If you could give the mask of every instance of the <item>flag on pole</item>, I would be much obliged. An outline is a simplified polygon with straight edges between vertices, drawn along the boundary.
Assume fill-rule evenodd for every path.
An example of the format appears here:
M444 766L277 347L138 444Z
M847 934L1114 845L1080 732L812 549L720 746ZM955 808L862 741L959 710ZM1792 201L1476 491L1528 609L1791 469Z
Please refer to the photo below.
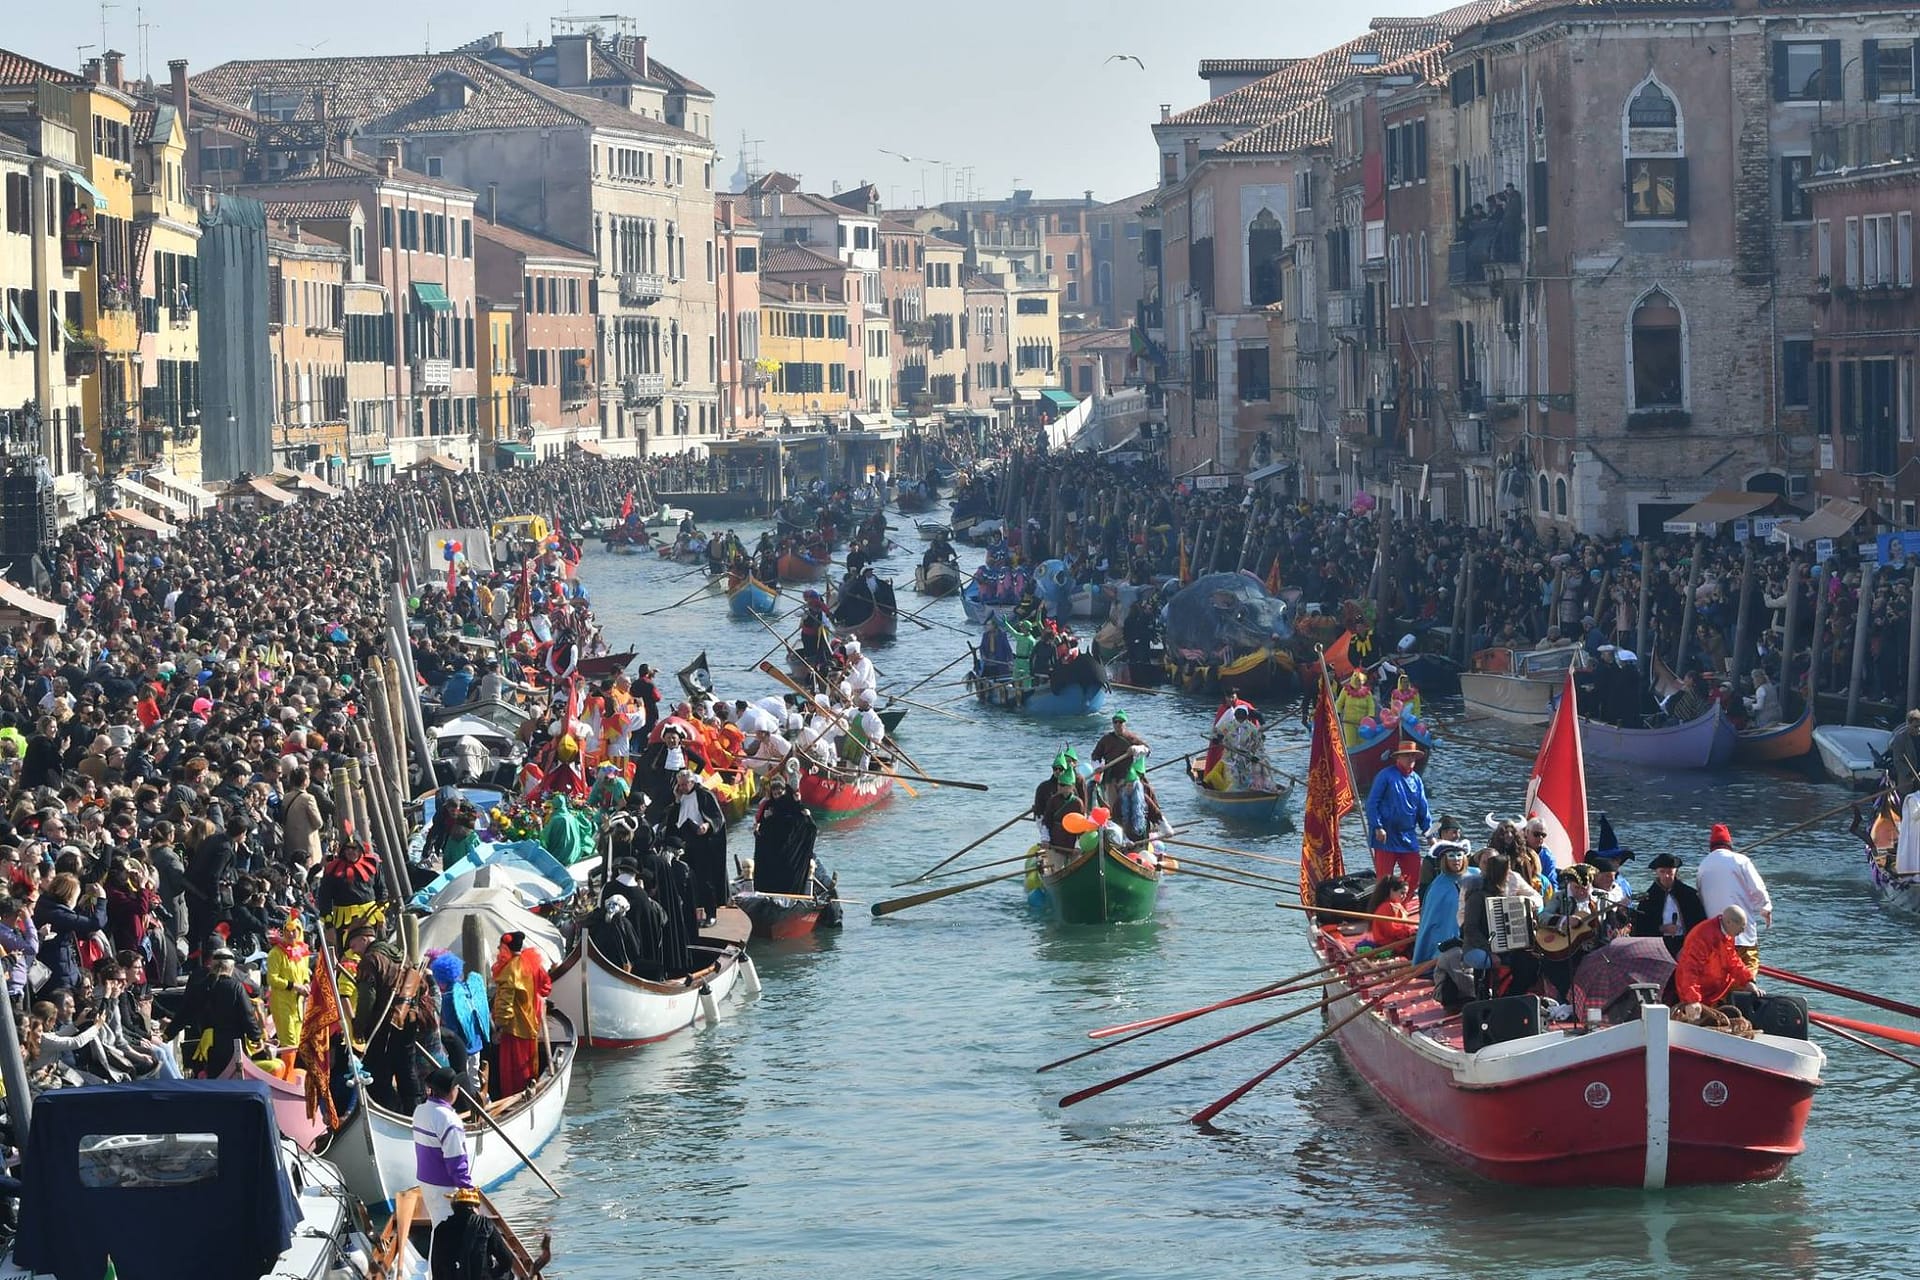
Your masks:
M1588 812L1584 773L1584 761L1573 672L1569 669L1561 695L1537 756L1528 785L1525 810L1527 818L1539 817L1547 829L1546 846L1560 867L1583 860L1588 847Z
M1323 671L1314 709L1305 806L1302 820L1301 891L1303 904L1314 905L1317 884L1344 875L1344 862L1340 840L1340 820L1355 808L1355 797L1349 764L1333 700L1332 688Z
M335 979L330 953L322 938L317 955L295 1056L295 1065L304 1070L306 1115L310 1119L323 1114L330 1130L338 1128L341 1120L331 1090L332 1068L332 1039L335 1033L344 1033L343 1004Z
M1178 569L1178 576L1182 586L1190 585L1192 581L1192 574L1186 542L1183 529L1179 534Z
M632 516L635 506L635 497L634 493L630 488L625 495L619 517L620 523L624 524Z
M1265 584L1268 594L1277 597L1282 589L1282 582L1280 568L1280 555L1276 552L1269 569Z

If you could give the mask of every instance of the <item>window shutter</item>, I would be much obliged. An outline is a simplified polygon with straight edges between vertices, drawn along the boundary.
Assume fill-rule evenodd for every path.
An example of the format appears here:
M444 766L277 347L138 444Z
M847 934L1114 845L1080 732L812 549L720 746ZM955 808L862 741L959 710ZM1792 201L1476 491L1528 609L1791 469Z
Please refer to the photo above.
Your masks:
M1533 161L1531 190L1529 199L1533 224L1536 229L1543 229L1549 225L1548 214L1548 162L1544 160Z
M1844 66L1841 56L1841 42L1837 40L1822 41L1822 64L1824 86L1822 96L1826 101L1840 101L1843 97L1843 80Z
M1878 96L1879 91L1878 78L1878 41L1873 39L1864 39L1860 58L1863 74L1863 96L1866 101L1874 101Z
M1413 180L1424 181L1427 175L1428 163L1428 136L1426 119L1422 118L1415 122L1414 129L1415 154Z
M1680 158L1675 161L1674 194L1675 204L1674 219L1685 222L1689 216L1689 206L1688 159Z
M1895 242L1894 249L1896 269L1895 283L1902 287L1910 287L1913 282L1912 247L1912 211L1901 211L1896 215Z
M1789 99L1788 68L1787 49L1785 43L1776 41L1772 46L1772 96L1775 101L1785 101Z
M1860 282L1861 258L1861 225L1858 217L1850 217L1845 220L1844 283L1850 287L1857 287Z

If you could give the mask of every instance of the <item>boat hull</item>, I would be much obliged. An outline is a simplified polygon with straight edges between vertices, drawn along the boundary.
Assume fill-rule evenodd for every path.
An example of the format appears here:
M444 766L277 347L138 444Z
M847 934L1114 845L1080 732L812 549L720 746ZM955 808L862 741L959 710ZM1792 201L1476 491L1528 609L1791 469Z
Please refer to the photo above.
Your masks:
M1106 686L1068 685L1058 690L1043 686L1033 689L1023 701L1011 680L999 679L977 684L976 697L982 704L1020 711L1047 718L1084 716L1099 712L1104 706L1107 693Z
M706 952L712 962L686 978L661 984L638 978L608 963L587 938L582 938L564 964L553 972L553 1002L579 1025L584 1046L597 1049L628 1049L658 1042L691 1028L704 1019L718 1022L720 1008L732 999L752 965L741 946L695 947Z
M358 1108L328 1144L324 1156L338 1168L352 1193L375 1209L390 1207L396 1194L418 1184L410 1118L387 1110L368 1100ZM500 1128L528 1157L535 1157L560 1129L576 1051L575 1025L559 1004L556 979L555 1000L548 1013L553 1066L519 1104L494 1117ZM467 1137L473 1181L484 1192L511 1180L526 1165L489 1125L482 1122L469 1126Z
M826 566L824 562L793 553L783 553L778 560L778 571L783 582L813 582L821 580L825 576Z
M1215 791L1201 784L1196 766L1189 771L1196 807L1225 823L1249 826L1272 826L1280 819L1289 790L1259 791Z
M1872 896L1879 905L1891 914L1920 921L1920 878L1895 876L1878 858L1869 860L1869 872Z
M802 772L799 788L799 799L818 819L832 820L851 817L874 807L886 799L891 793L893 782L891 775L869 771L850 775L843 780L811 772Z
M1812 740L1827 776L1836 781L1857 787L1872 787L1878 784L1883 771L1873 758L1876 752L1884 752L1891 735L1887 731L1839 726L1818 726L1812 732Z
M1648 1187L1754 1182L1775 1178L1804 1147L1804 1129L1825 1056L1810 1042L1763 1035L1751 1040L1672 1022L1665 1006L1649 1006L1642 1019L1577 1037L1555 1030L1466 1053L1458 1044L1429 1033L1416 1005L1396 1009L1397 1001L1364 1013L1367 996L1343 986L1325 1017L1339 1026L1334 1039L1350 1067L1401 1120L1455 1162L1487 1180L1520 1185ZM1323 960L1337 958L1316 938Z
M1394 726L1381 732L1349 750L1348 755L1351 778L1357 794L1364 797L1376 776L1388 766L1391 752L1404 740L1413 742L1429 754L1419 759L1416 769L1422 771L1431 755L1433 744L1431 736L1418 726Z
M1156 905L1161 875L1157 869L1149 869L1122 853L1105 847L1090 853L1072 852L1056 870L1049 870L1046 863L1060 857L1061 851L1034 845L1030 856L1041 860L1041 882L1049 914L1058 923L1072 925L1141 923L1151 918Z
M737 885L733 903L752 923L752 938L776 942L799 940L824 930L842 927L844 910L838 901L830 899L805 899L768 896L753 890L749 883Z
M1717 702L1704 714L1682 724L1650 729L1622 728L1582 718L1581 739L1587 758L1664 769L1711 769L1723 766L1733 759L1737 733Z
M268 1090L276 1123L282 1136L292 1141L303 1151L312 1151L327 1131L324 1116L317 1110L311 1119L307 1113L304 1082L281 1079L259 1068L244 1051L244 1047L237 1047L227 1073L227 1078L261 1083Z
M1545 725L1551 717L1553 698L1561 686L1561 680L1537 680L1524 677L1480 672L1462 672L1459 678L1462 697L1470 711L1513 723L1529 725Z
M729 613L736 619L749 620L759 617L770 616L778 610L778 598L776 592L754 579L749 579L729 593Z
M932 565L924 565L916 568L915 579L916 591L920 594L936 598L952 595L960 589L961 576L957 567L947 562L937 562Z
M1733 758L1736 763L1745 764L1782 763L1802 758L1813 750L1813 714L1810 705L1796 721L1769 729L1742 731L1736 735Z

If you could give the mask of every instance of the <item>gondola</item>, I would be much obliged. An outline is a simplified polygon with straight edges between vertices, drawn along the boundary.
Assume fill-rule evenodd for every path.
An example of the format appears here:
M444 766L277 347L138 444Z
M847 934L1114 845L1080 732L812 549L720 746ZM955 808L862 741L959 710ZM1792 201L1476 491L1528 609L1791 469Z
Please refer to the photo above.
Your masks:
M1157 856L1121 850L1103 839L1095 850L1062 849L1049 844L1036 844L1029 851L1029 886L1037 879L1049 916L1058 923L1072 925L1140 923L1152 919L1162 876Z
M607 678L626 668L637 657L637 651L630 650L614 653L583 657L577 663L574 673L583 679L594 680Z
M915 485L901 488L895 493L894 506L903 514L925 513L935 505L936 497L926 492L924 488Z
M864 642L893 638L897 634L899 622L893 587L889 580L880 579L871 600L849 598L844 587L839 601L835 606L831 618L836 636L854 636Z
M553 972L553 1004L579 1023L585 1046L598 1049L625 1049L655 1043L703 1022L718 1023L721 1008L743 985L748 995L760 990L760 981L744 948L752 927L743 914L723 907L716 925L700 934L700 941L689 948L705 963L691 975L662 982L639 978L610 963L583 933L565 962Z
M961 586L961 574L957 565L946 561L937 561L929 565L917 566L915 572L915 587L919 594L931 597L943 597L954 594Z
M790 941L843 926L844 910L834 889L817 885L812 896L765 893L755 888L749 876L734 883L732 905L751 921L754 938L769 941Z
M1814 749L1814 725L1812 708L1810 703L1794 721L1763 729L1740 730L1736 735L1733 756L1734 763L1745 764L1784 763L1802 758Z
M749 620L774 614L778 608L778 590L770 587L750 575L728 591L729 614L736 619Z

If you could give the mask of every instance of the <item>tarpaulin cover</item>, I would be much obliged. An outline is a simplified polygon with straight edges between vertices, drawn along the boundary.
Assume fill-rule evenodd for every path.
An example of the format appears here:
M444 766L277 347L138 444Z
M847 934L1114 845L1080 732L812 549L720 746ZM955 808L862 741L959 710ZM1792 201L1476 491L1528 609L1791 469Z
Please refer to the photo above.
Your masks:
M1283 641L1293 634L1285 602L1269 595L1261 581L1247 572L1206 574L1175 595L1166 606L1164 631L1169 650L1207 658L1232 657L1269 645L1276 634Z
M68 1280L101 1280L109 1257L122 1280L257 1280L290 1245L298 1216L297 1202L281 1162L280 1139L268 1091L258 1082L157 1081L146 1083L48 1091L35 1101L31 1131L21 1171L24 1186L14 1258L26 1270ZM214 1135L218 1155L210 1176L196 1177L191 1147L170 1155L165 1144L140 1144L138 1135ZM118 1137L121 1143L102 1146L100 1139Z

